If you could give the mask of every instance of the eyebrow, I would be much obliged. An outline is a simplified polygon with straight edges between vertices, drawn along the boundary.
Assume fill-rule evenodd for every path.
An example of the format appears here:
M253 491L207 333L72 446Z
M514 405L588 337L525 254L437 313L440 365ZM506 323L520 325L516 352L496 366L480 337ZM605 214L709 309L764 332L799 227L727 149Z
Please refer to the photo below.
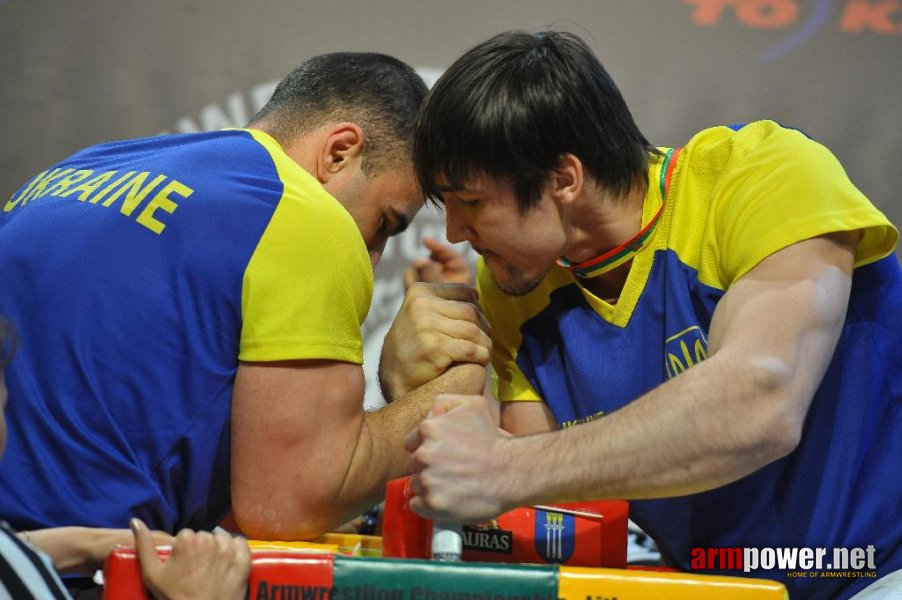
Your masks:
M465 185L459 185L455 186L448 184L450 185L436 186L436 190L442 193L449 193L471 195L479 195L484 193L483 188L478 186L474 187L469 187Z

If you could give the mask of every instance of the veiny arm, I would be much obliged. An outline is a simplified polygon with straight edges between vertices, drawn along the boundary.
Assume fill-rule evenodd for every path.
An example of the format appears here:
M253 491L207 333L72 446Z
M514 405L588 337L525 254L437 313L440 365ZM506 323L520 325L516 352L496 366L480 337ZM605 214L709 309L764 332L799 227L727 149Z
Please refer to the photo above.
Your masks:
M413 505L426 516L471 521L485 519L517 505L594 498L655 498L695 493L728 484L791 452L797 446L808 407L830 361L843 324L850 291L856 232L818 237L792 245L766 258L727 291L715 311L709 334L709 358L606 417L561 431L511 438L481 424L481 399L442 395L432 413L441 415L423 422L407 444L414 453L410 467L419 472L412 484L422 495ZM466 447L460 447L463 431L468 431Z
M502 429L516 436L520 436L553 431L559 428L546 402L524 402L503 402L500 407L501 423Z

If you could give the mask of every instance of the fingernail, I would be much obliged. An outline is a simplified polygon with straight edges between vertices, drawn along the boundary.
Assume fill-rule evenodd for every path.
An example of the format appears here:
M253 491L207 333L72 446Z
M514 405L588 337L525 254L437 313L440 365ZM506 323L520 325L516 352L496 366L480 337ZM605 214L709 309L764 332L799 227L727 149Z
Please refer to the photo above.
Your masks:
M130 521L130 528L131 528L133 532L137 532L140 528L141 524L140 520L136 518L132 518Z

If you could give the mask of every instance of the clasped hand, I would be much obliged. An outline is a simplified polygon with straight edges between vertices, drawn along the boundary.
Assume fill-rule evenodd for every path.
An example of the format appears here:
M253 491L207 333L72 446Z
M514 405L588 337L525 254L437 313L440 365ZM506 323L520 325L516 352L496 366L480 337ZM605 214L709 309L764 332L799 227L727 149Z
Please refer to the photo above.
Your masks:
M411 475L411 490L417 495L411 501L411 508L420 515L437 520L468 524L486 521L516 506L517 483L508 466L507 453L515 438L494 425L490 399L477 395L442 394L436 397L429 416L410 432L404 444L410 455L407 467Z
M488 325L477 304L475 291L471 287L461 284L433 284L418 282L410 286L397 316L385 339L380 361L379 378L387 403L400 398L412 390L436 378L454 363L488 364L491 345Z

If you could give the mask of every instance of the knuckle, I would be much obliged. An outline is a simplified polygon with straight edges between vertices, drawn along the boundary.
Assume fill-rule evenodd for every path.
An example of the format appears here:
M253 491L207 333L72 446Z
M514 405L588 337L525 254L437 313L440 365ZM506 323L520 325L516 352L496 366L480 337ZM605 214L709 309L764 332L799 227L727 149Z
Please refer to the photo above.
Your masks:
M449 346L450 352L456 359L467 358L472 354L474 345L470 342L464 339L455 339Z
M414 456L410 454L407 459L405 466L405 473L409 474L413 474L418 471L419 465ZM413 487L410 488L413 489Z
M434 491L436 483L436 477L429 471L423 471L420 475L420 487L423 489L424 493L427 497L431 497L435 495Z
M426 297L421 293L416 293L417 287L410 288L415 292L411 294L408 300L408 304L409 310L416 312L422 310L427 301ZM417 283L413 285L415 286L424 285L421 283Z
M434 336L423 336L420 340L419 345L419 353L426 356L426 360L433 363L436 361L439 344L439 340Z
M420 434L424 439L428 438L432 438L436 436L439 431L439 427L434 419L425 419L420 425Z
M419 305L424 303L428 303L433 295L432 290L432 284L425 281L417 281L409 288L408 295L411 305Z
M480 331L479 338L479 343L488 349L491 349L492 345L492 340L490 336L486 332Z
M250 550L246 542L242 539L236 537L232 539L230 543L233 551L240 564L250 563Z
M426 474L426 470L429 466L432 458L432 452L422 446L413 453L412 457L416 462L419 472L420 478L420 486L423 487L422 475Z
M182 529L177 533L176 537L176 541L182 542L186 542L194 538L195 534L194 532L188 529Z
M448 512L453 506L453 504L445 494L437 493L433 492L433 493L428 494L428 503L433 510L440 513Z
M485 335L477 323L473 322L468 322L466 325L466 338L472 341L478 341L482 339Z
M483 362L489 358L488 350L483 346L475 342L468 342L467 347L468 357L473 360Z
M482 314L476 304L471 303L466 303L467 317L469 321L473 322L474 324L479 322L481 318Z
M451 364L451 359L447 356L445 352L438 352L438 348L435 349L427 358L428 363L432 365L435 369L442 370Z

